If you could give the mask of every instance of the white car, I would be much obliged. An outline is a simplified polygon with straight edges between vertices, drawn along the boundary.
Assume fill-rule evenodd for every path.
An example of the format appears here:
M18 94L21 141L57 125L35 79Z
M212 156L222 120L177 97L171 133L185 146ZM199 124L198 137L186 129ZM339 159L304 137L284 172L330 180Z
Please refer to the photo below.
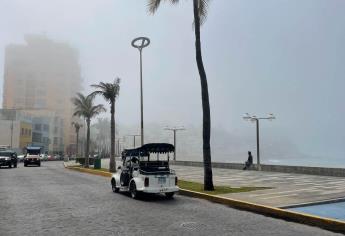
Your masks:
M146 144L139 148L135 149L127 149L122 154L123 166L118 168L118 171L112 175L111 182L113 192L126 191L130 192L132 198L137 198L142 193L164 193L167 198L172 198L175 193L179 191L179 187L177 185L177 177L174 171L169 168L169 154L174 152L174 146L166 143L149 143L151 144Z
M18 158L18 162L23 162L24 160L25 155L23 153L22 155L18 155L17 158Z

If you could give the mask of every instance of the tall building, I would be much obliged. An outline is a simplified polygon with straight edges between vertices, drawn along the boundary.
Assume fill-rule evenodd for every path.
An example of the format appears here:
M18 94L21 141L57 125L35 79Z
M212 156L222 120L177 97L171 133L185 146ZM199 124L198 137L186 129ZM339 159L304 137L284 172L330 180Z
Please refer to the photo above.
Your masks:
M55 144L54 152L67 150L75 141L75 133L71 125L73 112L73 106L70 99L75 96L76 92L81 91L81 80L80 69L77 50L71 47L67 44L53 41L42 35L29 35L25 37L26 44L20 45L7 45L5 53L4 83L3 92L3 108L12 109L29 110L32 114L34 118L36 113L46 117L43 119L37 119L33 122L38 122L42 121L41 126L50 124L50 129L53 134L49 139L51 143ZM47 139L42 140L38 140L40 135L44 134L41 138L47 138L46 130L36 130L34 125L35 134L33 137L35 141L40 141L46 145ZM58 135L61 131L63 134L63 139ZM41 125L36 123L36 129ZM39 135L39 131L42 131Z

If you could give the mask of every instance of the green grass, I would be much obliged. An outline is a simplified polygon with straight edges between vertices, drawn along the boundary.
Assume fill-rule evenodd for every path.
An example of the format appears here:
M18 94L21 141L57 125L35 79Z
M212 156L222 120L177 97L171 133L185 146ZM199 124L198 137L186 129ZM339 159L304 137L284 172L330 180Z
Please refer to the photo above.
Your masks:
M214 186L215 190L213 191L205 191L204 189L204 185L199 183L181 180L178 181L178 186L183 189L200 192L209 194L214 195L232 193L246 192L258 190L271 189L267 187L242 187L234 188L226 186Z
M88 169L97 170L107 172L109 172L109 169L105 168L95 169L93 167L89 167ZM84 168L86 167L81 167Z

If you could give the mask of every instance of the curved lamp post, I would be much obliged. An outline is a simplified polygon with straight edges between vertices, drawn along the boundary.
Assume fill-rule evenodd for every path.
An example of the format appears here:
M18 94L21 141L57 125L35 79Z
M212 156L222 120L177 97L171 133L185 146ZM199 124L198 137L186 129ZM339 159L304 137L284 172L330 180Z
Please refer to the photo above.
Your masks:
M145 144L144 143L144 136L143 117L143 96L142 77L142 49L146 47L150 44L150 39L146 37L139 37L132 40L132 41L131 45L139 50L140 54L140 86L141 104L141 145Z
M256 132L257 150L257 170L261 170L260 159L259 135L259 120L264 120L262 119L268 120L272 120L277 118L271 113L266 117L258 117L254 115L250 115L249 113L245 113L245 114L243 117L244 120L249 121L256 122Z

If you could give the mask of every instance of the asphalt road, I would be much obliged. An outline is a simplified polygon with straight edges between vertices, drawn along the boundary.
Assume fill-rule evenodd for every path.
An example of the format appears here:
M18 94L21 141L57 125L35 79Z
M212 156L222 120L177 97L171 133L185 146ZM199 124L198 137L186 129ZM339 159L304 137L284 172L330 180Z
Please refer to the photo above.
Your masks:
M116 194L111 191L109 180L106 178L68 170L63 168L62 162L43 162L41 167L25 167L21 164L17 169L0 168L0 235L47 235L51 236L58 235L183 235L253 235L257 236L264 235L340 235L314 227L288 222L234 209L206 201L180 196L176 196L172 201L160 196L146 196L140 200L134 200L125 194Z

